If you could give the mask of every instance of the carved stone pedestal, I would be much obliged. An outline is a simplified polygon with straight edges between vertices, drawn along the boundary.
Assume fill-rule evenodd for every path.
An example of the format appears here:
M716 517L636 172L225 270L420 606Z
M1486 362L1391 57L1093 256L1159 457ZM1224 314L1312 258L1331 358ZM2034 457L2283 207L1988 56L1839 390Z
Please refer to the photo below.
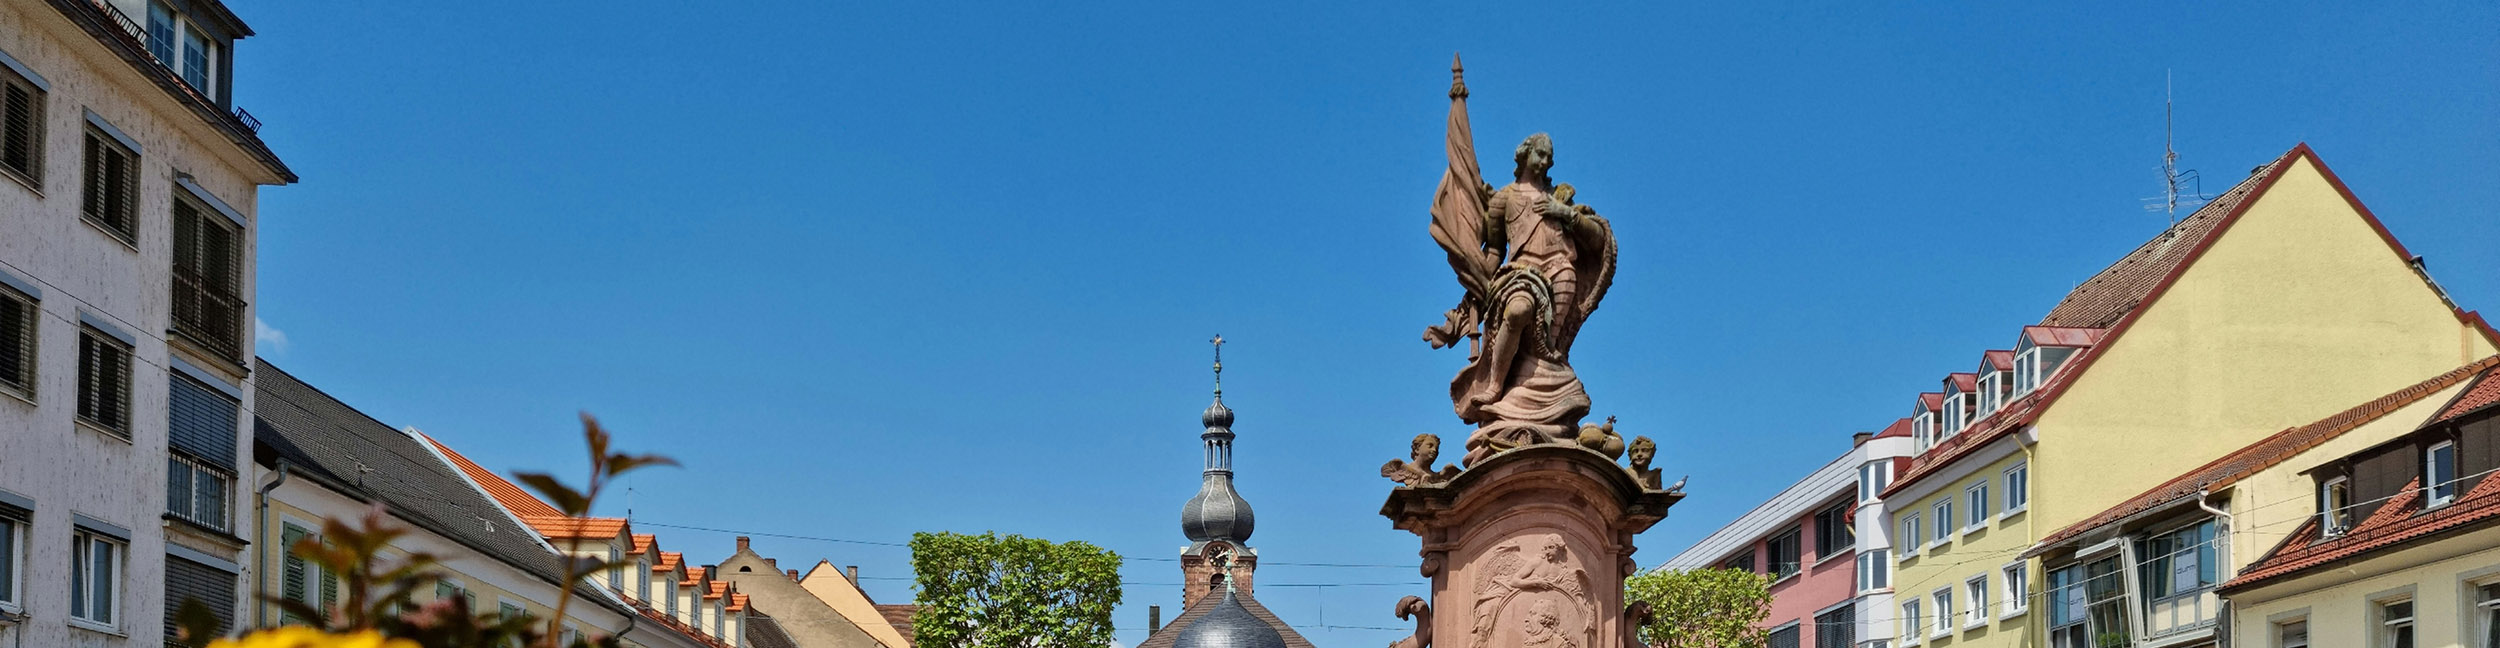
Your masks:
M1621 584L1633 571L1634 536L1662 519L1682 494L1646 488L1606 455L1572 444L1542 444L1500 452L1446 481L1394 488L1381 512L1399 529L1416 533L1422 540L1422 574L1431 580L1427 629L1419 628L1417 639L1446 648L1620 648L1633 645ZM1400 617L1411 607L1400 604Z

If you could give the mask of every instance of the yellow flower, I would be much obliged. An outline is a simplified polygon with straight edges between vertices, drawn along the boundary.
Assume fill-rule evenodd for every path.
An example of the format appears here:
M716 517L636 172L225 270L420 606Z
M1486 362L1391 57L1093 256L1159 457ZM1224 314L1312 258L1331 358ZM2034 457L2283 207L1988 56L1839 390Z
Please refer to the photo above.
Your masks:
M420 648L412 640L386 638L378 632L368 631L351 634L329 634L308 627L288 626L256 632L237 639L221 639L211 643L208 648Z

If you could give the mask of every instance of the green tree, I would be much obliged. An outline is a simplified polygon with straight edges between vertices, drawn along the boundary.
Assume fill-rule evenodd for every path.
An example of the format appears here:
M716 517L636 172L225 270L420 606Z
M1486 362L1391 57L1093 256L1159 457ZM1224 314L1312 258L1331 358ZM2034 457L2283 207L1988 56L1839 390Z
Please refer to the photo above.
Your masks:
M1087 648L1110 645L1113 638L1112 609L1121 599L1118 554L1081 541L1059 543L1013 535L937 533L915 533L910 543L920 609L913 618L916 644L933 648Z
M1760 625L1769 614L1769 577L1748 571L1707 568L1690 570L1656 570L1635 575L1625 581L1627 601L1648 601L1655 619L1640 631L1643 643L1663 648L1757 648L1764 645L1764 632Z

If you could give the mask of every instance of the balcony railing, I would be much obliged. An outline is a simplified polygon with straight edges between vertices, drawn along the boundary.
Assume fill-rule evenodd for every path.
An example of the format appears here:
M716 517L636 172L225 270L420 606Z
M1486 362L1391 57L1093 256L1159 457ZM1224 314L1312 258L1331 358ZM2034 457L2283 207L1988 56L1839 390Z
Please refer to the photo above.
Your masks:
M90 0L89 3L115 22L138 49L167 71L174 73L175 78L182 80L181 87L194 96L211 105L218 105L217 101L203 89L193 87L173 63L157 56L151 46L152 40L144 25L113 5L107 0ZM257 134L261 127L261 122L237 105L231 112L235 124ZM179 47L179 43L167 43L172 46Z
M245 361L243 315L246 302L227 291L214 288L206 281L185 269L177 268L173 273L173 323L176 332L225 358L239 362Z

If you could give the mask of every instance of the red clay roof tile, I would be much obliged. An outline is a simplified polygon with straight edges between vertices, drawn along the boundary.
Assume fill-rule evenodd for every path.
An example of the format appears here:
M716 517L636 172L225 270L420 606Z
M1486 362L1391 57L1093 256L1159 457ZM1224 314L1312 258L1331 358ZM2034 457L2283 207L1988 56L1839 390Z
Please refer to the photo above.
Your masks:
M2500 403L2500 367L2484 373L2473 386L2451 403L2435 418L2433 422L2446 422Z
M453 449L428 435L419 434L436 448L499 503L517 515L530 516L563 517L563 512L529 494L510 481L484 468Z

